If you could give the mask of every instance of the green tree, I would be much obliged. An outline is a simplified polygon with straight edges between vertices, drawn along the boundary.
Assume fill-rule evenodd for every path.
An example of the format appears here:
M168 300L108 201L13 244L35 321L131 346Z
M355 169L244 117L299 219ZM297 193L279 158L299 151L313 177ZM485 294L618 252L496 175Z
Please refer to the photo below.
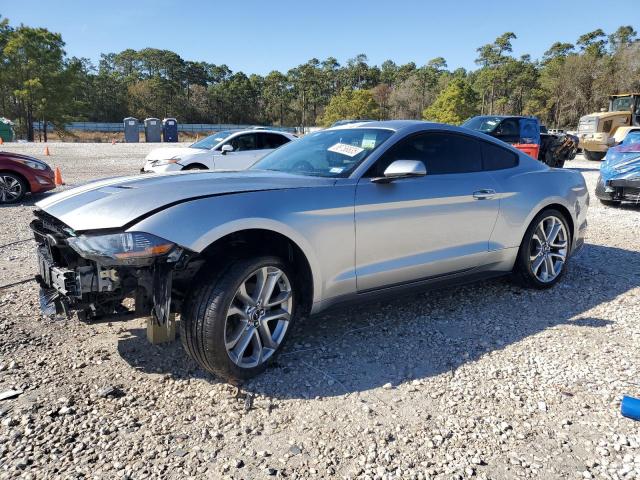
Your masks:
M463 79L454 79L448 85L438 96L431 106L425 109L423 113L423 119L428 120L457 125L461 124L465 120L470 117L477 114L477 97L475 92L469 83Z
M503 67L509 58L504 54L512 52L512 45L511 41L517 38L513 32L507 32L496 38L493 43L482 46L477 49L479 55L475 62L483 67L478 77L479 81L478 83L482 92L482 105L481 112L485 113L485 104L488 104L488 113L493 114L496 95L499 84L505 82L504 71Z
M33 123L37 118L46 121L57 121L61 119L59 113L63 111L60 104L67 99L68 78L65 78L64 45L61 35L54 33L42 28L32 28L25 26L21 26L9 33L3 51L5 74L13 95L16 99L17 113L21 120L21 125L26 132L27 139L32 141L34 137Z
M280 125L285 125L285 117L291 97L290 85L286 76L280 72L276 71L272 71L265 77L263 94L265 99L265 106L272 118L277 119Z
M345 89L339 94L331 98L330 102L326 108L321 122L324 126L328 126L339 120L346 119L378 119L380 114L379 107L375 100L370 90L353 90Z
M595 29L597 30L581 35L576 42L583 52L594 57L600 57L604 55L606 44L606 35L602 29Z
M620 26L616 31L608 37L610 47L614 52L622 48L631 46L636 41L637 33L633 27L629 25L625 26Z

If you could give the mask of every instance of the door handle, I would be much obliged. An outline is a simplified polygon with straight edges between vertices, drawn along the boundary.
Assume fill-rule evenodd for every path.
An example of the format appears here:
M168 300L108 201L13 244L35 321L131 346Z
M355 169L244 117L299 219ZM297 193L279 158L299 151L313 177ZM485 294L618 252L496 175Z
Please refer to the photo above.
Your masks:
M473 193L473 197L478 200L490 199L491 198L496 195L496 194L495 190L491 189L483 189L476 191Z

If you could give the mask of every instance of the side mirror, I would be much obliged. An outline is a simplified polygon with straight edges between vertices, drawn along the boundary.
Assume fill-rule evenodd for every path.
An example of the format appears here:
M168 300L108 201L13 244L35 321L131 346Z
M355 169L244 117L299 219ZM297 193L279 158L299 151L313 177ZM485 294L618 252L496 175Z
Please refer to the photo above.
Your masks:
M384 176L372 178L371 182L378 183L389 183L398 179L420 177L425 176L427 172L424 163L420 161L410 160L396 160L389 165L384 172Z
M607 146L611 147L617 145L618 143L614 137L609 137L607 140Z
M232 152L234 150L233 146L229 144L224 144L221 149L221 153L222 155L226 155L228 152Z

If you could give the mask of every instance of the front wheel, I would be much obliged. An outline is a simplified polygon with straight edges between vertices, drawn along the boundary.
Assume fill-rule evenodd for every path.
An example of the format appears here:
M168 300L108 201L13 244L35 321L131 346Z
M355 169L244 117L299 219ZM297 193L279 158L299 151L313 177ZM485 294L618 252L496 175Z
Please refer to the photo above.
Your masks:
M193 164L191 165L185 166L182 170L190 171L199 170L205 170L208 168L203 165L197 164Z
M280 349L294 320L297 297L294 287L294 278L290 267L277 257L264 256L251 259L237 261L218 273L212 272L200 279L186 306L181 322L181 337L185 349L204 369L228 380L236 382L248 379L262 372Z
M27 190L26 184L20 176L10 173L0 173L0 204L9 204L18 202L23 198Z
M564 273L571 242L571 236L567 221L564 214L554 209L548 209L539 213L528 227L519 250L514 271L516 278L523 286L541 289L549 288L557 283Z

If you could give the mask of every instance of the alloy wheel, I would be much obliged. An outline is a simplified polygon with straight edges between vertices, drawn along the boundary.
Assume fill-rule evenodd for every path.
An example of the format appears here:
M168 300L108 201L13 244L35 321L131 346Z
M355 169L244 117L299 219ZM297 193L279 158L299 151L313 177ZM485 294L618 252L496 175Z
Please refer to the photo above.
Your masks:
M276 352L284 338L291 318L293 303L293 293L290 281L285 273L277 267L265 266L253 272L242 281L234 296L228 309L225 324L225 346L230 359L240 368L253 368L265 362Z
M15 177L8 175L0 175L0 203L7 203L12 202L19 198L22 194L22 186L20 182Z
M547 283L551 282L559 276L566 261L568 250L568 233L562 220L555 216L548 216L541 220L533 233L530 244L530 261L531 271L540 282Z

